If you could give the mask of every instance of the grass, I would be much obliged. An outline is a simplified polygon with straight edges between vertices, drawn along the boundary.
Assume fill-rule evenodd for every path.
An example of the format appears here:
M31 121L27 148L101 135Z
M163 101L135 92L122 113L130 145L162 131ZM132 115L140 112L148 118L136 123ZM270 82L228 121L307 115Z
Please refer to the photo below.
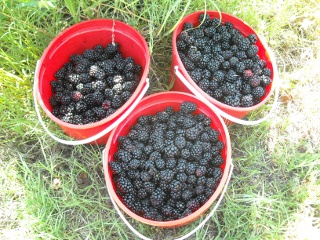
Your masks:
M88 145L72 147L56 143L42 130L35 115L32 97L32 88L35 64L50 41L62 30L80 21L97 18L113 18L126 22L135 28L146 38L151 52L150 93L169 89L171 58L171 34L179 19L192 12L206 8L216 10L217 5L221 11L233 14L244 20L265 38L276 56L281 85L281 95L278 100L278 107L269 120L257 126L249 127L234 124L229 127L235 169L225 197L212 219L189 239L316 239L320 231L320 186L319 181L320 147L320 99L318 95L320 88L320 41L318 37L320 33L319 4L315 1L289 0L281 1L272 0L260 1L190 1L185 0L133 1L120 0L114 1L7 1L1 0L0 51L0 132L0 239L134 239L134 236L117 215L106 192L101 160L101 147ZM155 239L172 239L187 233L199 224L199 220L179 229L161 229L144 225L130 220L137 230ZM249 119L261 117L271 107L269 102L260 112L250 114ZM58 128L50 124L53 130Z

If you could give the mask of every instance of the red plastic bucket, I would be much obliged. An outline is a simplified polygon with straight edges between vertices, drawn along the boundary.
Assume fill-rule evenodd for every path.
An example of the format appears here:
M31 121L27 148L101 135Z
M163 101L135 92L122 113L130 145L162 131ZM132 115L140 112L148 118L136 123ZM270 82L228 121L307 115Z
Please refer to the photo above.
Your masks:
M198 97L202 96L211 103L228 115L230 115L235 118L240 119L265 104L271 96L277 80L277 67L271 51L263 40L250 26L240 19L232 15L225 13L221 13L222 23L229 22L233 23L234 27L236 28L246 37L250 34L256 34L258 38L257 45L259 49L258 54L261 59L266 61L266 67L272 71L271 79L272 83L267 86L265 95L261 98L261 102L251 107L233 107L223 103L213 98L202 90L191 78L184 66L179 56L176 44L177 38L183 29L183 25L187 22L191 23L195 26L199 25L199 15L205 12L203 11L199 11L191 14L182 19L174 30L172 38L172 66L171 70L172 80L174 83L171 90L191 93L195 94L195 90ZM215 11L205 11L212 18L220 18L219 12ZM228 126L235 120L231 121L224 116L224 120ZM185 84L182 78L185 78L189 84ZM177 76L181 75L181 77Z
M122 22L108 19L97 19L82 22L74 25L65 30L52 40L48 47L45 50L37 64L35 75L35 83L34 94L41 107L49 118L60 126L61 129L68 135L76 139L87 139L91 138L107 128L116 125L124 114L128 115L128 111L133 111L132 105L137 103L141 99L149 85L147 77L150 64L150 55L147 43L140 33L130 26ZM98 44L105 46L112 41L113 33L114 35L114 41L120 44L120 50L124 58L130 56L134 58L135 63L142 66L141 80L136 89L128 101L113 114L102 120L94 123L83 125L77 125L64 122L57 118L51 113L52 109L49 100L52 95L50 82L54 77L54 73L63 66L64 63L68 62L71 54L81 54L87 49L91 49ZM99 144L105 144L110 133L107 133L92 142Z
M144 98L137 106L132 114L118 125L111 133L105 148L103 156L103 160L105 179L110 196L115 203L126 213L131 217L143 223L150 225L167 228L179 227L187 224L199 218L203 213L207 211L220 194L224 188L228 177L230 180L229 172L231 161L231 145L228 130L221 117L217 114L209 107L193 95L187 93L177 92L163 92L150 95ZM155 221L144 218L134 213L126 207L116 193L115 189L116 189L113 179L113 174L109 168L109 163L112 159L114 154L117 150L118 146L118 137L121 136L127 135L131 127L136 123L138 118L142 115L154 114L159 111L163 111L166 107L171 106L177 111L183 101L190 101L195 102L198 108L196 114L202 113L211 118L212 122L211 127L220 132L220 136L219 139L223 142L225 147L222 151L222 156L224 160L224 163L221 167L223 174L219 184L217 188L209 200L200 208L189 216L177 220L169 221Z

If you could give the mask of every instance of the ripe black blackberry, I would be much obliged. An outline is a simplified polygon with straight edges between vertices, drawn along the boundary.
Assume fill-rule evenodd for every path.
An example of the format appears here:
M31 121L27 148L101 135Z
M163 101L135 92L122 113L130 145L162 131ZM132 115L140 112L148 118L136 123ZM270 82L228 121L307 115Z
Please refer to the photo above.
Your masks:
M251 44L256 44L257 40L257 36L255 34L251 34L249 35L248 36L248 40L249 40Z
M265 87L269 85L271 83L271 79L267 76L266 75L262 75L260 79L261 79L261 83L260 81L261 86Z
M221 100L223 97L224 96L222 88L218 88L214 90L213 93L212 97L218 100Z
M252 89L252 95L255 99L259 99L263 96L265 95L265 89L263 87L259 86L255 87Z
M231 106L236 107L240 106L240 98L237 96L229 95L224 98L224 103Z
M258 48L256 45L251 45L247 48L246 53L247 57L250 58L254 57L258 52L259 49Z
M253 96L250 94L246 95L244 95L242 96L240 105L243 107L249 107L253 106Z
M192 46L191 46L188 51L187 53L187 57L193 62L196 63L200 60L202 56L201 52L196 48L198 47Z
M197 68L195 69L194 70L189 72L189 74L193 81L195 81L197 83L201 81L202 77L202 73L201 69Z
M117 190L118 191L122 194L124 193L128 193L132 192L134 188L130 180L127 178L123 176L120 176L117 180L116 182Z

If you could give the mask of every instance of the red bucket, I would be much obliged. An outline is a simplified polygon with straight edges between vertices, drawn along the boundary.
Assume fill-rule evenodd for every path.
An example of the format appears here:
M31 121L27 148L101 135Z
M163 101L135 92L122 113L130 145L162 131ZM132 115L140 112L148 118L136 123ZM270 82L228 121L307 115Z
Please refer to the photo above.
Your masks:
M183 29L183 25L187 22L191 23L195 26L199 26L199 15L204 13L204 11L199 11L191 14L182 19L174 30L172 38L172 66L171 70L172 80L174 83L171 90L176 91L181 91L195 94L196 95L201 98L209 104L216 106L223 117L226 124L229 125L233 122L235 122L265 104L271 96L277 80L277 67L271 51L263 40L250 26L240 19L232 15L225 13L221 13L222 23L231 22L234 26L237 29L246 37L251 34L256 34L258 38L256 45L259 49L258 54L260 58L266 62L266 67L270 69L272 73L270 77L272 81L266 88L266 92L259 103L251 107L233 107L223 103L213 98L202 90L191 78L184 66L179 56L176 43L177 42L177 38ZM215 11L205 11L212 18L220 18L219 12ZM241 119L239 123L245 124Z
M79 140L78 144L90 142L90 143L105 144L112 128L120 122L125 116L129 114L141 99L145 93L149 85L147 77L150 64L150 55L147 43L140 33L130 26L122 22L108 19L95 19L86 21L73 25L55 37L45 50L37 64L35 75L35 85L34 89L35 105L37 100L44 111L49 118L60 126L61 129L68 135ZM102 120L94 123L83 125L77 125L64 122L59 119L52 114L52 109L49 100L52 95L50 82L54 77L54 73L64 65L69 59L72 54L82 54L85 50L94 48L94 46L99 44L105 46L113 41L111 40L114 33L114 41L120 44L120 50L124 58L130 56L134 58L136 64L142 66L141 80L136 89L128 101L113 114ZM62 141L63 143L75 145L68 141ZM39 112L37 111L40 122L42 123ZM103 130L105 134L100 134Z
M137 106L132 114L118 125L111 133L106 146L103 156L104 171L107 187L111 198L121 209L131 217L143 223L150 225L167 228L179 227L187 224L195 220L208 210L224 188L228 178L230 179L229 173L231 162L231 145L228 130L221 117L217 114L209 107L200 100L191 94L179 92L163 92L150 95L144 98ZM131 127L136 123L138 118L142 115L156 114L157 112L165 110L166 107L171 106L176 110L179 110L181 103L185 101L190 101L196 103L197 107L196 114L202 113L209 117L212 121L211 127L220 132L220 137L219 138L224 144L224 148L222 151L222 156L225 162L221 166L223 174L219 184L217 188L209 200L200 208L189 216L177 220L169 221L155 221L144 218L134 213L126 207L116 193L116 188L113 179L113 174L110 169L108 164L113 158L114 153L117 151L118 145L118 137L127 135Z

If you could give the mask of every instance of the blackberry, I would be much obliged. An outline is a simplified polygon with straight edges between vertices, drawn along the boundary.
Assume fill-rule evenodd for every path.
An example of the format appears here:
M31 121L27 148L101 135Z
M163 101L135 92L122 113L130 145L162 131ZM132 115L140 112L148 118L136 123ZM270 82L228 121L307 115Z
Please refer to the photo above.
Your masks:
M193 127L188 129L187 128L185 135L186 139L191 140L196 140L199 136L200 132L197 127Z
M70 95L63 94L61 97L60 102L62 105L67 105L71 102L71 98Z
M242 85L241 89L241 93L245 95L250 94L252 90L251 85L247 83L246 83Z
M168 169L160 171L160 176L161 180L167 183L171 182L171 180L172 180L174 176L174 172L172 170Z
M207 14L201 13L199 16L199 23L203 26L207 26L211 25L211 23L210 16Z
M96 107L92 109L94 112L97 118L100 120L106 117L106 110L104 108L100 107Z
M192 35L196 37L197 38L203 38L204 37L204 33L203 29L199 28L194 28L196 29L192 29L194 30L189 32L193 34Z
M263 75L267 77L271 77L271 70L268 68L263 68L262 72L262 76Z
M195 69L194 70L189 72L189 74L192 79L193 80L195 81L193 82L199 83L201 81L202 77L202 73L201 69L197 68Z
M222 48L220 44L216 43L211 47L211 53L213 57L214 58L219 55L221 54L222 50ZM221 63L220 59L218 62Z
M151 180L152 176L146 171L142 171L140 177L140 178L143 182L147 182Z
M72 74L68 75L68 81L73 84L76 85L80 83L80 75L76 73L70 73Z
M145 189L148 194L149 192L149 194L154 192L155 188L155 184L152 182L144 182L144 189Z
M192 45L188 51L187 55L189 58L193 63L198 63L196 62L200 61L201 57L202 56L200 51L196 48L198 47L193 46Z
M82 113L86 111L87 109L87 104L83 101L81 100L75 103L75 112L78 113Z
M243 62L246 68L247 69L251 69L253 65L253 63L252 59L244 59Z
M205 186L202 185L198 186L200 185L196 186L195 191L196 194L199 195L203 194L205 191Z
M129 162L129 164L130 168L135 170L139 168L141 165L141 164L140 160L139 160L135 158L133 159Z
M185 203L182 201L177 201L175 205L177 210L180 212L183 212L185 209Z
M265 86L267 86L271 83L271 79L267 76L263 75L261 77L261 84L260 82L261 86L267 87Z
M195 28L194 27L192 23L188 22L186 22L185 24L184 22L183 29L185 31L191 29Z
M236 81L237 77L238 76L236 72L232 70L229 70L226 75L226 81L227 81L232 83Z
M219 150L223 150L224 148L224 143L222 141L218 141L216 144L216 146L217 146Z
M254 34L249 34L251 35L247 35L249 36L247 37L251 44L256 44L257 40L258 40L256 35Z
M121 149L119 149L114 155L115 160L127 163L130 162L131 158L132 160L132 156L128 151Z
M107 45L104 51L105 51L106 54L108 58L110 58L114 56L119 50L120 45L118 43L114 42L115 43L111 43L107 44Z
M250 86L254 87L252 88L260 86L261 80L260 76L256 75L255 75L250 79L249 80L249 81Z
M216 32L216 28L212 26L210 26L206 28L205 27L204 32L205 36L209 37L209 38L213 37L213 36Z
M200 205L199 201L195 199L192 199L188 201L186 205L188 208L189 210L190 208L191 212L195 212L200 206Z
M174 145L170 146L168 146L164 149L164 153L166 157L173 157L177 155L178 155L179 151L177 147Z
M225 73L221 71L217 71L213 73L213 80L218 81L216 82L220 82L224 81L225 77Z
M245 51L249 48L250 44L249 40L247 38L243 37L241 38L239 38L236 44L237 44L239 50L241 51Z
M115 174L120 174L124 173L122 171L121 163L116 161L111 161L109 164L111 171Z
M183 191L181 196L184 201L186 201L190 200L193 196L193 191L192 191L188 189L184 191Z
M228 60L229 62L230 67L233 68L236 66L237 66L238 62L239 64L239 59L236 57L234 56L232 57Z
M242 74L246 68L245 64L243 62L239 62L235 67L234 69L238 74Z
M182 190L182 186L183 186L181 182L177 180L173 180L172 182L171 180L170 187L171 192L180 192Z
M206 179L206 183L205 185L207 189L215 190L215 189L217 185L217 181L213 178L208 178Z
M184 52L187 48L187 44L183 41L184 40L178 39L176 43L178 51Z
M155 166L156 164L157 169L162 170L165 168L166 162L161 158L155 161Z
M181 60L183 63L186 70L191 71L195 69L195 65L190 59L186 58L182 58Z
M148 197L149 195L147 191L145 190L147 189L142 188L138 189L137 194L137 195L139 199L144 199Z
M197 62L197 66L202 69L205 69L207 66L210 60L211 59L209 55L203 55L201 59Z
M186 182L188 178L188 176L183 172L179 172L181 173L177 173L176 178L176 180L180 181L182 183L186 183ZM186 163L187 162L183 163L184 167L183 168L185 171ZM182 169L180 165L180 170ZM180 162L179 164L181 164Z
M262 70L259 64L255 63L254 63L252 67L252 72L256 75L261 75L262 74Z
M210 81L207 79L203 79L203 80L198 83L200 84L198 84L201 89L206 92L209 88L210 84Z
M241 61L243 62L246 58L247 60L247 56L245 51L237 51L236 53L236 57Z
M106 98L110 100L113 98L114 94L112 90L113 89L107 88L106 88L104 92L105 99Z
M227 82L222 86L221 90L222 89L224 95L234 95L237 91L235 84L228 82Z
M222 175L222 170L220 168L216 167L215 166L213 173L213 178L217 181L219 181L221 179Z
M180 106L180 111L184 113L190 113L194 112L197 108L197 105L195 103L191 102L182 102Z
M265 89L263 87L259 86L255 87L252 89L252 95L255 99L259 99L263 96L265 95Z
M134 188L130 180L129 179L122 176L120 176L118 180L117 178L116 184L117 190L118 191L123 194L124 193L129 193L133 192Z
M250 94L246 95L244 95L242 96L240 106L245 107L249 107L253 106L253 96Z
M248 58L252 58L253 57L257 54L259 49L258 48L256 45L250 45L246 51L246 54Z
M170 192L170 195L171 199L176 200L180 200L182 193L181 191L176 191L178 192Z
M182 158L188 159L189 158L191 154L189 150L189 149L184 148L184 149L181 150L181 154L180 152Z
M202 151L202 146L200 144L196 144L191 148L191 152L190 152L192 157L196 159L200 157L201 157Z
M77 90L81 92L81 93L85 95L91 93L95 92L94 91L92 83L88 83L84 84L84 85L80 83L81 84L79 84L76 86Z
M212 97L218 100L222 99L223 95L223 93L222 88L218 88L214 90L213 93Z
M117 95L114 95L111 101L111 104L112 108L117 109L121 107L123 103L122 104L122 100L121 96Z
M217 81L213 80L211 81L210 81L209 85L209 89L213 91L219 87L219 83Z
M219 132L214 129L213 129L209 127L208 128L207 126L206 131L208 134L211 142L215 142L218 141L219 136Z
M104 94L100 92L97 91L93 93L92 96L93 100L96 105L101 105L104 100Z
M214 59L211 59L209 62L207 67L208 69L209 70L213 73L218 70L219 70L220 64L220 62Z
M107 100L104 100L102 103L102 107L107 111L111 106L111 101Z
M67 68L63 67L61 68L55 72L54 77L58 80L63 80L65 77L66 73L66 69Z
M224 103L230 106L236 107L240 106L240 98L237 96L231 96L229 95L224 98Z
M195 174L197 177L201 177L205 175L206 173L206 167L202 165L200 165L196 168L195 173Z
M176 165L175 171L178 173L183 173L185 171L186 163L185 161L181 161L185 159L180 159L178 162L177 167Z
M176 165L177 162L175 158L168 158L166 161L166 168L169 169L174 169Z
M208 157L211 159L215 156L216 156L221 153L221 151L218 147L214 145L211 149Z
M212 166L216 167L220 167L224 162L224 160L221 155L216 155L218 156L215 156L211 163L212 165Z
M193 175L194 174L196 169L196 165L194 163L190 162L188 162L186 166L186 171L185 169L186 174L191 175Z
M253 74L251 70L249 69L248 69L243 72L243 76L245 80L248 80L253 77Z
M203 50L208 44L208 43L207 39L203 38L198 38L195 36L194 35L195 39L193 45L193 47L197 48L200 52L201 50L201 52L202 57L204 52ZM198 59L201 60L201 59L202 58Z
M95 61L96 59L94 51L92 49L88 49L84 51L82 55L83 57L91 61Z

